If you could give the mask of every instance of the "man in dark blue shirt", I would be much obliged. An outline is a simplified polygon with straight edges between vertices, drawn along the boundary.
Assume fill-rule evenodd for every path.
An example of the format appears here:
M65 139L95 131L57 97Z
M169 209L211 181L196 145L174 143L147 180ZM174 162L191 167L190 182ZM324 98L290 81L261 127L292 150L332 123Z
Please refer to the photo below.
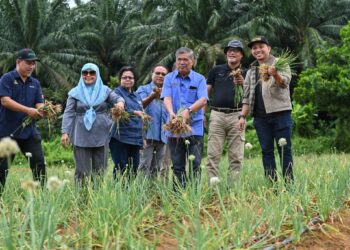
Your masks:
M41 138L39 133L35 126L35 119L41 118L43 114L37 110L44 105L42 91L38 80L31 76L36 66L37 57L33 50L29 49L23 49L18 52L16 63L16 69L3 75L0 80L0 138L9 137L16 141L23 154L30 153L30 166L35 180L40 181L43 186L46 174L45 164L41 142ZM4 187L8 171L8 160L0 157L0 192ZM27 116L31 117L33 121L29 124L25 126L22 125L24 120Z

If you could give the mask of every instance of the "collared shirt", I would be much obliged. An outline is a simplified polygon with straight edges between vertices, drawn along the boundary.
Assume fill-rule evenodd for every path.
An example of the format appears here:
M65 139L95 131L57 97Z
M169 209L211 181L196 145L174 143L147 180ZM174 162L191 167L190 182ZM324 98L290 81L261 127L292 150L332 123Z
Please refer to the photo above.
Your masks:
M9 97L16 102L28 107L35 108L36 104L44 103L42 91L38 80L32 77L28 77L24 83L15 69L3 75L0 80L0 97ZM35 126L35 122L33 118L32 123L25 127L21 129L21 124L27 116L25 113L12 111L4 107L0 104L0 138L4 137L9 136L13 133L13 138L22 139L26 139L30 137L39 133Z
M263 83L261 87L262 97L266 112L268 114L276 112L292 110L291 100L290 99L289 84L291 80L291 74L290 69L286 72L279 72L279 73L283 79L283 84L278 86L273 77L270 77L268 81ZM244 85L244 95L242 103L249 105L249 111L250 115L254 115L254 111L256 94L256 85L262 81L260 79L256 79L258 75L256 72L258 69L258 62L256 61L251 64L251 66L246 75ZM278 58L276 58L271 54L268 59L265 63L267 65L273 65Z
M159 99L155 99L145 108L145 112L152 117L150 125L146 132L146 139L152 140L161 141L164 143L168 142L167 141L167 137L165 131L163 130L163 126L167 121L167 114L166 110L164 106L163 100ZM152 82L148 84L143 86L140 86L136 92L137 93L141 96L142 100L146 99L153 91L153 89L157 86Z
M188 76L184 77L180 76L178 71L176 70L165 76L161 97L161 98L168 97L172 97L172 104L174 113L177 113L180 109L184 109L189 107L199 99L202 98L208 99L206 84L206 81L204 76L192 70L190 72ZM191 114L190 123L192 130L192 135L204 136L204 126L203 122L204 118L204 113L202 109L201 109ZM169 134L170 137L175 137L175 135Z
M133 114L134 111L143 111L142 104L142 100L140 96L135 92L130 92L122 86L119 86L113 91L122 97L125 101L125 111L130 114L130 118L126 121L120 121L119 128L117 128L117 124L114 124L111 132L111 136L117 140L123 143L134 145L143 146L142 129L142 118Z
M237 86L234 82L234 76L230 75L232 70L227 63L225 64L218 65L211 69L208 75L207 84L212 86L213 90L212 97L210 104L214 107L234 109L241 108L243 103L234 103L235 97L235 93ZM242 69L241 74L245 77L246 70Z

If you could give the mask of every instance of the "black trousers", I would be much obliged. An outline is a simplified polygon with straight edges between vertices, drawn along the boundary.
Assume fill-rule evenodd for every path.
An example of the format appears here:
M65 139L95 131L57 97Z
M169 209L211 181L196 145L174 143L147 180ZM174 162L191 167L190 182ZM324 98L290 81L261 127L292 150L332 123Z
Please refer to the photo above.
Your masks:
M42 187L45 183L46 176L46 172L44 156L41 143L41 139L40 135L36 135L26 139L14 139L17 143L22 153L24 154L28 152L32 154L32 156L30 159L30 167L32 171L34 180L36 181L40 181ZM8 174L9 162L7 158L0 158L0 194L5 186L7 174ZM14 157L13 155L10 160L13 161Z
M191 136L184 138L169 138L168 143L171 155L171 160L172 160L174 176L176 180L181 187L185 187L186 183L189 178L186 177L186 158L190 155L196 156L192 163L189 162L191 168L190 170L189 177L193 176L195 180L199 177L200 173L200 166L203 154L204 138L203 136ZM188 145L186 145L185 142L187 140L191 143Z

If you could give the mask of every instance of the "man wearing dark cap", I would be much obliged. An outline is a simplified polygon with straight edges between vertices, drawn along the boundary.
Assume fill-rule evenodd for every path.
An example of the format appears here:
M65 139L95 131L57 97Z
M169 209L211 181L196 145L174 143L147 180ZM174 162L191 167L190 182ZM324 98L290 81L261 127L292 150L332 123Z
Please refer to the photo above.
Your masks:
M244 56L243 45L239 40L231 40L224 49L228 63L216 66L208 73L207 85L208 95L212 97L209 104L211 108L208 141L207 164L207 170L211 186L219 182L219 165L225 141L227 139L228 149L229 171L229 183L238 178L243 159L245 134L244 130L238 127L239 118L242 106L243 87L245 72L241 67L241 60Z
M248 46L251 50L251 54L256 60L251 64L246 76L244 86L243 110L239 123L243 126L245 123L245 116L249 114L254 118L253 121L262 151L262 158L265 175L270 181L277 181L277 170L274 151L275 143L276 144L282 165L282 173L286 183L290 183L294 180L293 171L292 142L291 143L292 133L292 118L291 114L292 108L289 89L291 78L291 71L289 65L285 65L285 70L279 70L274 66L278 59L271 54L271 46L268 40L262 36L257 36L251 40Z
M0 138L9 137L16 141L23 154L30 155L30 166L35 180L40 181L43 186L46 173L40 134L35 126L35 120L44 116L38 110L44 103L42 91L38 80L31 76L36 66L36 61L39 60L33 50L29 49L23 49L18 52L16 62L16 68L2 76L0 80ZM8 171L8 161L4 158L0 158L0 192L4 187ZM23 122L26 117L30 117L34 119L30 124L23 126Z

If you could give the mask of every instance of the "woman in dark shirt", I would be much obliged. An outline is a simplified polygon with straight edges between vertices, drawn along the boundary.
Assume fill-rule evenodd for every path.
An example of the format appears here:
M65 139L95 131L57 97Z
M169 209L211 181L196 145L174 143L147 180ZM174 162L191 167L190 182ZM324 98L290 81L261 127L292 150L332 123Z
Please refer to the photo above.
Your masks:
M115 123L111 132L110 149L113 161L115 165L113 170L114 178L116 178L117 173L124 174L126 170L130 170L135 175L139 165L140 155L140 150L143 145L142 128L142 117L144 114L142 106L142 98L133 90L135 83L135 74L133 68L128 66L125 66L120 69L118 76L121 85L113 91L125 99L125 111L130 114L130 118L125 120L121 120L118 127Z

